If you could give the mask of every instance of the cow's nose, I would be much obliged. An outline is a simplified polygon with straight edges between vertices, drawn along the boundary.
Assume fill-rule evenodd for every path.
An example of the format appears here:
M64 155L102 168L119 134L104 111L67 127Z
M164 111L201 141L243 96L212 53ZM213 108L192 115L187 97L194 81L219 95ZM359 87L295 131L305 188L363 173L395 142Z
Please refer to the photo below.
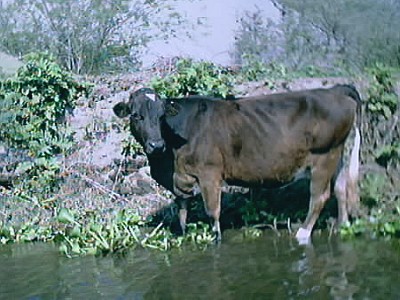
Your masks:
M152 141L147 143L147 147L148 151L146 151L150 154L163 152L165 149L165 145L164 141L158 141L156 142Z

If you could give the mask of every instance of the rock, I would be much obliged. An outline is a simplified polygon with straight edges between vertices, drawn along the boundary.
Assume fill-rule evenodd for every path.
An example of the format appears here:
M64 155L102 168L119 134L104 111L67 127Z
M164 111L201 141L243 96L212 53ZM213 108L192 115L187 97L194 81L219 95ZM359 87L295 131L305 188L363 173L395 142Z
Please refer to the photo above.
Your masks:
M149 180L143 179L137 179L136 184L136 194L142 194L140 195L146 194L155 193L155 191L153 187L153 183Z
M148 166L140 168L138 172L141 177L142 175L142 178L151 178L150 168L151 167Z

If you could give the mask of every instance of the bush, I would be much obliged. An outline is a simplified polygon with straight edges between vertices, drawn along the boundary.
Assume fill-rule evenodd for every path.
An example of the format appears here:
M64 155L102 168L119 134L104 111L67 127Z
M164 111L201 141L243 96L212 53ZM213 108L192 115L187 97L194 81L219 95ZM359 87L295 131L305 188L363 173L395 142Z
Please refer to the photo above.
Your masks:
M250 55L244 55L242 59L243 63L240 70L240 75L243 81L251 81L266 80L273 81L279 79L287 79L288 75L288 71L286 67L282 64L272 62L267 64L258 59L254 56Z
M190 95L200 95L220 97L224 98L233 93L234 78L229 70L223 68L209 62L196 62L190 59L180 59L176 65L176 72L163 78L158 77L153 79L151 84L154 89L160 96L169 98L178 97L182 97Z
M366 105L366 109L367 115L370 120L365 126L367 128L366 133L366 139L368 143L372 145L370 152L378 164L386 168L391 165L394 166L400 161L400 154L399 131L398 126L396 126L399 102L398 97L394 91L394 81L391 69L387 67L378 64L367 71L373 76L368 91L368 99Z
M19 164L18 169L27 176L29 184L26 188L30 195L36 192L45 194L53 189L56 185L57 174L60 168L59 163L56 158L59 154L64 154L71 150L73 133L66 125L65 119L67 114L72 112L75 106L75 102L80 95L88 91L88 86L79 83L56 63L53 58L44 54L32 54L26 57L26 64L19 69L16 76L3 81L0 88L0 136L10 147L25 150L29 159Z
M398 106L398 98L394 91L394 86L392 73L389 68L379 64L376 64L376 66L368 70L372 77L372 81L369 89L368 90L368 95L367 110L371 113L376 116L384 116L387 120L393 115L396 110Z

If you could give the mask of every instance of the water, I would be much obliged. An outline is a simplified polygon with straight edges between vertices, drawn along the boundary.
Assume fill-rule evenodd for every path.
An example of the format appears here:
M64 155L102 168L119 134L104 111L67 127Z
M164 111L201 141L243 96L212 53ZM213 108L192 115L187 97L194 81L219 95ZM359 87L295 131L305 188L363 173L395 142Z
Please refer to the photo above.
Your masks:
M313 246L298 246L294 239L286 236L278 237L271 232L266 232L264 236L256 240L243 242L238 231L224 233L224 242L219 246L213 246L203 251L191 249L173 251L166 254L145 250L136 250L124 256L90 257L67 259L59 254L56 247L48 244L37 244L4 246L0 247L0 299L247 299L400 299L400 249L395 243L378 240L357 239L348 242L336 237L331 239L324 235L313 235Z

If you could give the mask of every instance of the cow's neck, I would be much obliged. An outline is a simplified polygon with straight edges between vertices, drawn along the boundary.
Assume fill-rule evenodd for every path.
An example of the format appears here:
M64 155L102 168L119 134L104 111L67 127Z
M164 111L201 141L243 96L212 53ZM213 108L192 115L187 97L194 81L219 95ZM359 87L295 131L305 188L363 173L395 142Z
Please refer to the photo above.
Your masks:
M174 128L174 124L175 123L171 122L171 118L165 118L161 124L161 128L162 136L165 141L167 145L167 147L175 149L179 148L185 144L188 141L181 136L176 132L179 132L179 128Z

